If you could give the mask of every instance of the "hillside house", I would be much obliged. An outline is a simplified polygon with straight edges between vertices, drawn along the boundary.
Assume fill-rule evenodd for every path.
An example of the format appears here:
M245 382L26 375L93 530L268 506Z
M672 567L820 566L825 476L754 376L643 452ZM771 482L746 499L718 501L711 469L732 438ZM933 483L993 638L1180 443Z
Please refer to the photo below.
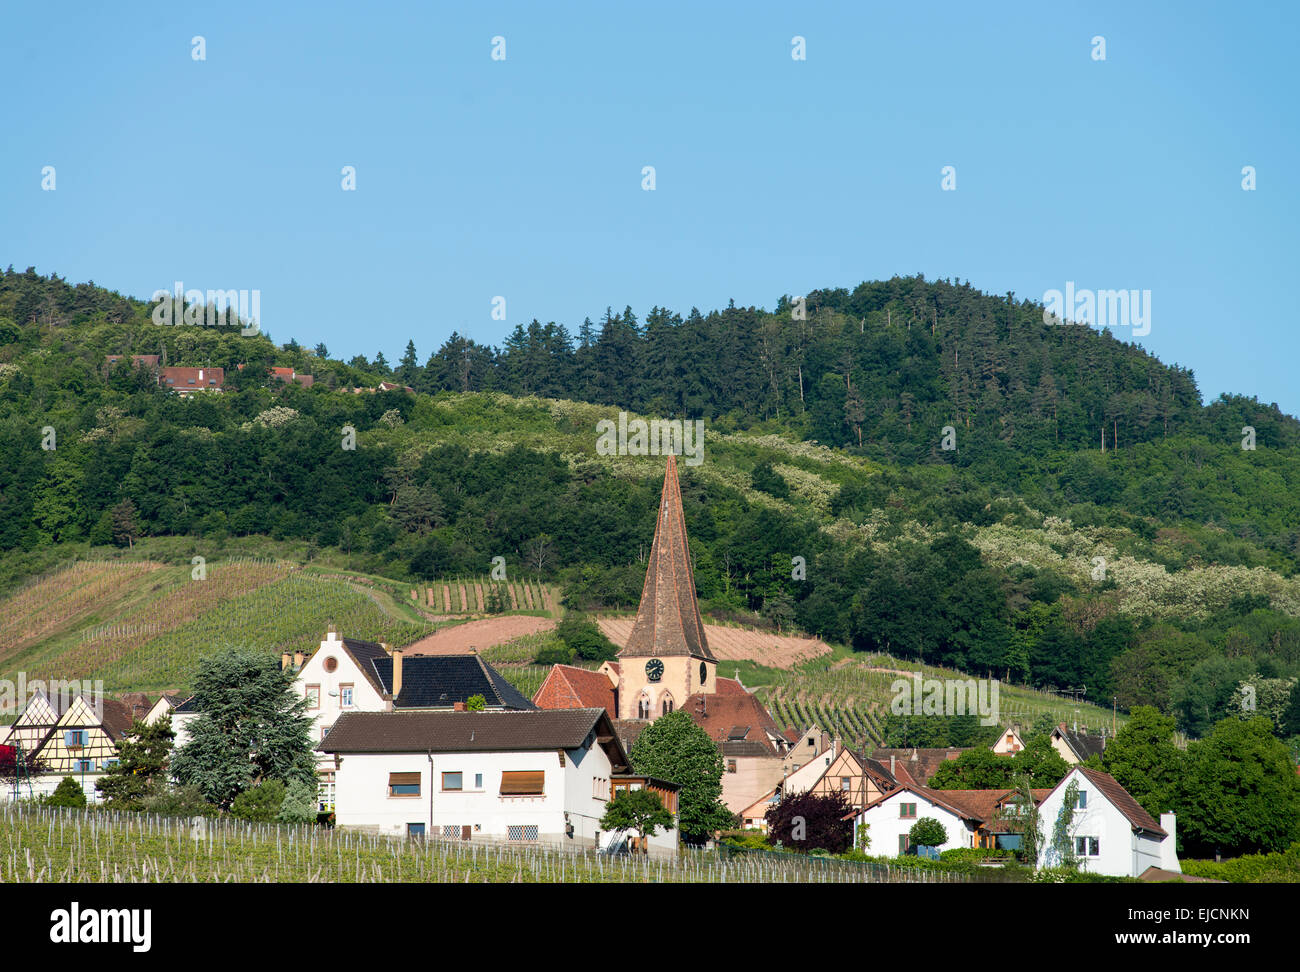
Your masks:
M0 740L0 745L18 747L44 764L44 771L31 779L31 794L36 795L52 793L65 776L74 776L92 803L98 799L94 784L104 772L118 760L116 744L127 736L133 720L132 706L115 699L96 700L86 695L77 695L67 698L58 693L51 695L37 691L32 694L22 712ZM0 800L12 796L12 792L0 791Z
M1100 756L1105 749L1106 741L1105 736L1090 733L1085 729L1080 731L1077 725L1072 728L1061 722L1052 732L1051 741L1053 747L1071 766L1084 762L1092 756Z

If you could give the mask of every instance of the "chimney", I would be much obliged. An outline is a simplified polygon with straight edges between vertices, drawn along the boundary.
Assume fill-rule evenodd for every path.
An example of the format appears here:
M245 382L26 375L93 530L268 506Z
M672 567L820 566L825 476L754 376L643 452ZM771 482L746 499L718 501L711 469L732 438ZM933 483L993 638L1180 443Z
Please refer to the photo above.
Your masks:
M896 756L891 754L890 759L890 772L891 776L895 776L896 772Z
M401 694L403 669L402 665L403 655L401 649L395 649L391 651L392 661L392 697L395 701ZM388 645L384 644L383 647L387 649Z
M467 711L465 702L458 701L453 704L453 711L460 712Z
M201 383L204 379L204 371L200 367L198 375L198 379Z
M295 671L302 668L304 661L304 653L301 651L295 651L293 655L293 660Z
M337 630L333 622L331 621L328 628L326 640L332 642L338 640Z
M290 661L291 655L287 652L283 652L281 658L282 670L286 669L290 666Z

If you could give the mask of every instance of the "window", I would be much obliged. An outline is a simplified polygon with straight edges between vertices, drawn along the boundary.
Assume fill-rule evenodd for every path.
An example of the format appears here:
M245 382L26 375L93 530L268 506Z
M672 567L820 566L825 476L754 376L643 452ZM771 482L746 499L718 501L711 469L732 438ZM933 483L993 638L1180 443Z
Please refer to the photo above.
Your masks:
M800 764L796 763L792 765L792 772L796 771L800 768Z
M422 821L417 823L408 823L406 827L407 837L423 837L425 834L425 825Z
M74 772L80 772L82 773L95 771L95 761L88 759L79 759L74 762Z
M463 789L462 784L462 772L442 772L442 791L460 791Z
M474 780L474 788L477 790L483 790L483 773L476 773Z
M306 685L306 696L308 709L318 709L320 704L320 685Z
M338 664L337 658L328 655L324 660L323 665L325 671L331 673L337 670Z
M1075 809L1086 809L1087 805L1087 795L1086 791L1080 790L1077 794L1077 799Z
M736 773L738 769L737 759L727 759L727 772L732 773Z
M66 730L64 734L64 740L66 748L81 748L87 745L87 731L83 729L75 729L73 730Z
M353 685L349 684L345 685L340 685L340 705L344 708L350 708L354 706L353 689Z
M638 702L638 719L645 720L649 720L650 703L648 698L642 697Z
M121 761L117 758L110 758L104 760L102 764L103 769L107 770L116 765Z
M905 853L909 846L909 838L907 834L900 834L898 838L898 853L901 855Z
M900 803L900 819L906 818L909 819L917 817L917 803Z
M405 773L389 773L389 797L418 797L420 793L420 772L407 772Z
M507 825L507 841L519 842L522 841L527 842L531 841L534 842L538 840L539 829L537 825Z
M810 747L815 746L815 741L813 738L809 738L807 742L807 743Z
M673 711L673 701L670 697L664 700L662 707L662 714L667 715Z
M544 794L544 771L507 771L502 773L500 796L539 796Z
M318 792L317 796L318 812L329 812L334 809L335 799L335 771L325 771L320 774L320 779L318 783Z
M1075 851L1076 855L1081 856L1094 857L1099 856L1099 838L1095 837L1075 837Z
M841 788L843 792L849 792L851 787L851 777L843 776L841 779Z

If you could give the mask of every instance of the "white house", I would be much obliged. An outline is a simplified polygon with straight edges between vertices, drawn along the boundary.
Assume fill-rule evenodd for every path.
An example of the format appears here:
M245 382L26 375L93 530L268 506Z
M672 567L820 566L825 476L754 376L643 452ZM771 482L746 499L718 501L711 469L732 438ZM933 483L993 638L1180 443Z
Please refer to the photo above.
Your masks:
M1078 786L1077 804L1069 826L1069 837L1083 869L1098 874L1138 877L1151 866L1182 873L1176 854L1176 822L1174 813L1162 813L1159 823L1109 774L1077 765L1042 802L1040 809L1040 824L1046 845L1039 854L1040 867L1059 865L1062 856L1060 850L1051 846L1052 835L1065 803L1066 788L1073 782Z
M947 832L947 841L937 846L940 851L975 846L980 821L971 819L970 812L945 796L944 792L911 785L902 785L853 814L855 846L857 842L857 825L868 824L869 853L877 855L904 854L909 846L909 832L920 819L928 817L937 820Z
M616 789L645 787L658 792L671 812L676 812L677 786L628 774L629 762L604 708L544 710L343 712L317 750L331 760L336 826L388 834L575 847L606 846L621 835L601 831L600 821ZM651 851L676 852L676 828L650 839Z
M531 710L537 707L476 653L451 655L415 655L405 658L403 651L382 644L341 637L331 628L317 650L304 660L300 653L292 661L298 667L293 690L307 701L315 740L322 740L342 713L416 709L445 710L464 706L473 695L483 696L486 710ZM291 663L289 654L281 658L286 667Z

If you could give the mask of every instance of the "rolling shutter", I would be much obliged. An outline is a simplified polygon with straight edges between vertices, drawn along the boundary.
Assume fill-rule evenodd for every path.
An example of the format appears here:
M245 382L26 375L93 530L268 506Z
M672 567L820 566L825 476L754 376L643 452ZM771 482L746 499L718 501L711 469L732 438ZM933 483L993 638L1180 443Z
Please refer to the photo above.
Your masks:
M421 781L421 774L418 772L398 772L389 774L389 783L390 787L400 785L418 785Z
M544 791L544 784L545 772L540 771L511 771L503 772L500 791L500 795L542 795Z

